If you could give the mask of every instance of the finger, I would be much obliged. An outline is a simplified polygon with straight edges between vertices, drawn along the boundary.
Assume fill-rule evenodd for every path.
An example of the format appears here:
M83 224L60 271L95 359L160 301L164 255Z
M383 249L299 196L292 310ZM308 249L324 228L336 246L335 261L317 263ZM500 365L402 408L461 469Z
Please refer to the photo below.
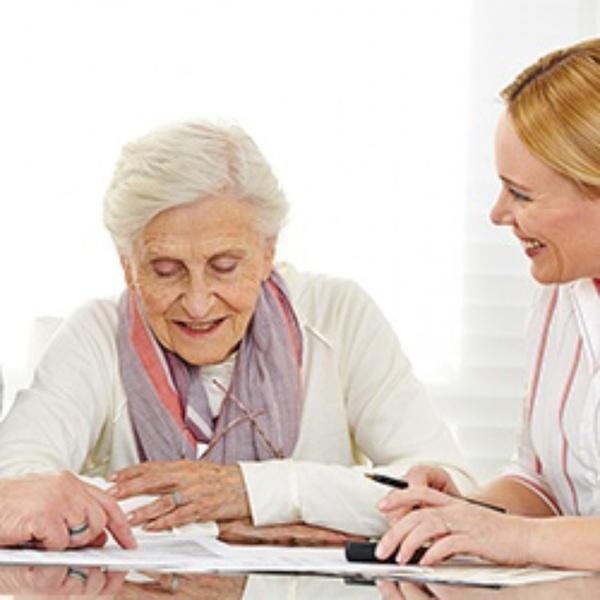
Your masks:
M67 567L51 566L35 566L30 573L30 582L32 591L50 593L54 592L60 589L68 571Z
M389 529L379 542L376 549L376 556L380 559L386 559L398 548L409 531L417 525L419 517L414 511L402 519Z
M428 566L436 564L458 553L469 553L468 541L467 536L459 534L452 534L439 539L431 545L421 559L419 564L423 566Z
M87 596L88 595L93 596L97 596L101 592L104 587L104 583L105 577L104 572L98 567L93 567L95 568L88 569L86 573L87 577L85 584L83 593Z
M431 600L431 595L421 586L413 583L407 582L400 582L398 585L404 599L405 600Z
M122 547L128 549L134 549L137 545L136 541L130 526L123 512L114 499L107 494L92 486L88 486L88 492L101 506L104 510L107 516L106 527L111 533L118 544Z
M406 600L404 596L398 587L395 582L384 580L379 580L376 584L379 592L383 600Z
M408 564L410 560L418 549L444 535L447 535L448 531L444 524L440 524L440 520L433 517L425 517L421 516L421 518L417 525L410 530L401 542L397 558L398 564Z
M142 475L146 473L154 468L154 461L148 461L143 463L123 468L116 471L109 477L109 481L116 482L124 482Z
M382 499L378 505L379 510L383 512L388 512L393 509L420 506L442 506L455 499L452 496L425 486L415 485L403 490L395 490Z
M165 494L160 498L146 505L131 511L127 515L127 519L131 526L135 526L158 518L172 511L177 508L175 501L172 494ZM180 502L185 502L182 494L180 491Z
M107 520L105 513L102 508L93 498L88 496L87 514L75 527L82 525L87 525L86 529L80 533L75 533L71 532L69 546L73 548L87 546L93 541L104 531Z
M37 541L37 546L50 550L63 550L68 547L70 540L67 524L64 520L55 518L44 513L36 516L32 529L32 538Z
M177 484L177 479L171 472L158 472L152 471L124 481L119 482L110 489L110 495L117 499L124 499L139 495L165 494L176 488Z
M196 504L188 504L177 509L167 514L149 522L144 525L143 529L149 531L159 531L188 524L188 523L200 520L207 520L199 516L199 514L203 513Z
M87 571L89 570L82 567L72 568L68 568L60 590L62 594L69 595L81 595L85 587L87 580Z
M105 531L101 531L94 539L89 542L88 546L95 548L99 548L104 546L106 543L108 539L108 537Z
M105 585L99 594L106 596L117 593L123 586L125 582L126 577L128 573L121 571L107 571L105 574Z
M386 511L382 513L384 517L390 526L394 524L404 517L413 510L413 506L407 506L407 507L395 509L396 510Z

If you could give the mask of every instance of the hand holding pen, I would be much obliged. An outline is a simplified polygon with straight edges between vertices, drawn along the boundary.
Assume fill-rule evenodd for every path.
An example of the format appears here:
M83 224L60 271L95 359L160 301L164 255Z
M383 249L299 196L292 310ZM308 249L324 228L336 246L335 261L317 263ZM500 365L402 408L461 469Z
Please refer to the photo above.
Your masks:
M409 482L404 479L398 479L385 475L372 473L368 473L364 476L378 483L397 489L407 489L409 486ZM502 507L472 498L451 494L449 494L475 505L503 513L507 511Z
M380 560L395 558L401 564L407 563L417 550L421 549L420 565L433 564L456 553L470 553L498 560L504 549L514 545L514 539L498 546L490 538L491 533L499 538L518 535L519 527L515 525L516 518L506 515L503 508L458 495L458 489L453 495L413 481L418 478L409 472L407 478L412 475L410 482L381 475L370 475L371 479L402 491L393 491L379 505L391 527L377 545L375 556Z

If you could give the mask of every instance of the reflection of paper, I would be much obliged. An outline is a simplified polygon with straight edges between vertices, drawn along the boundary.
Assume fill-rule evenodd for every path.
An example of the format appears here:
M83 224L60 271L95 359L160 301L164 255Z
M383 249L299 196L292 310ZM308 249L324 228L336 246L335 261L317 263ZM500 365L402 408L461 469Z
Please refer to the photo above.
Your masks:
M139 541L139 547L135 550L123 550L112 544L102 549L84 549L59 552L28 550L0 550L0 564L31 564L85 566L107 566L124 569L141 568L148 570L184 571L202 573L212 572L229 573L249 572L260 573L314 573L334 575L399 578L425 582L449 582L473 585L514 585L553 580L583 574L579 572L531 568L527 569L503 568L472 561L454 561L436 567L400 566L381 564L346 562L342 549L288 548L262 546L242 547L225 544L211 537L191 537L180 534L144 534Z

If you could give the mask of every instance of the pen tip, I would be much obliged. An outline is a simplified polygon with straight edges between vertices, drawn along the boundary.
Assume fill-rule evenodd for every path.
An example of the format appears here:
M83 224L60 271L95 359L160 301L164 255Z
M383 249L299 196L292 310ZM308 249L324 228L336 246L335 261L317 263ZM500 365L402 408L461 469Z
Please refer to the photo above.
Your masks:
M364 476L369 479L373 480L374 479L374 475L370 473L364 473Z

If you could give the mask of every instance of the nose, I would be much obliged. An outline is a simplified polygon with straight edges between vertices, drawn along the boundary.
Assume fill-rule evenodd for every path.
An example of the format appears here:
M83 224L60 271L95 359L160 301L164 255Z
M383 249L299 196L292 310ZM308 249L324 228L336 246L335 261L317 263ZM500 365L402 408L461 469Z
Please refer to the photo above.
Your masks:
M214 303L215 294L209 285L205 282L203 277L199 276L192 276L187 287L183 292L181 300L183 308L192 319L201 318L207 315L210 311Z
M493 223L498 226L507 225L512 225L514 222L513 214L505 194L500 194L490 212L490 218Z

